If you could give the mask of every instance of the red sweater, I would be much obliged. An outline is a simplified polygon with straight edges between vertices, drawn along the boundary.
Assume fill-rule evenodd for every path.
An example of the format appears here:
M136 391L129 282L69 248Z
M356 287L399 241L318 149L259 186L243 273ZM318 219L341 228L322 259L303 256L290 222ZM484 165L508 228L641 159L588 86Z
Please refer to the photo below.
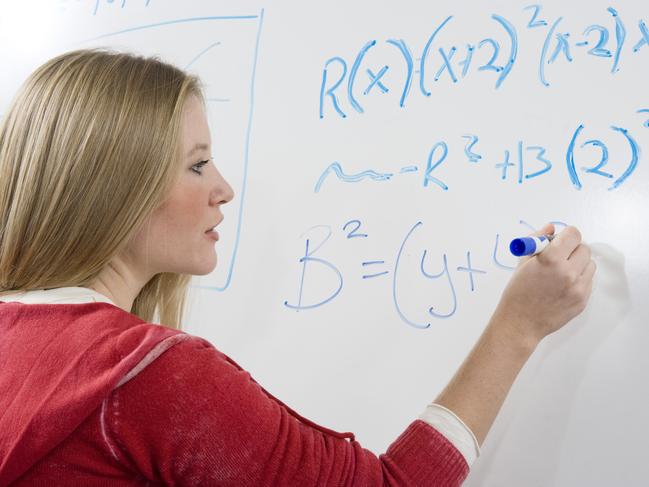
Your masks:
M414 420L380 457L361 447L352 433L337 433L305 419L268 393L241 367L202 338L147 322L108 303L63 304L0 303L0 485L112 486L159 485L198 486L459 486L469 472L463 456L444 436L422 420Z

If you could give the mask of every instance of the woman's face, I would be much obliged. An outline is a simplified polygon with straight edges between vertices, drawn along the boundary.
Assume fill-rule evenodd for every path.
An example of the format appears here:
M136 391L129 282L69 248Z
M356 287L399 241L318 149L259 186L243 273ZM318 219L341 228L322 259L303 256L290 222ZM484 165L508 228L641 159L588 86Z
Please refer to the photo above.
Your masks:
M197 275L209 274L215 267L217 262L216 248L219 243L205 233L224 219L220 206L232 200L234 195L231 187L221 175L211 159L205 164L196 164L211 158L211 137L206 115L202 105L198 98L191 95L184 108L182 124L182 151L183 157L179 164L177 181L165 202L155 210L133 243L134 255L140 257L144 262L145 267L144 276L145 280L160 272L167 272Z

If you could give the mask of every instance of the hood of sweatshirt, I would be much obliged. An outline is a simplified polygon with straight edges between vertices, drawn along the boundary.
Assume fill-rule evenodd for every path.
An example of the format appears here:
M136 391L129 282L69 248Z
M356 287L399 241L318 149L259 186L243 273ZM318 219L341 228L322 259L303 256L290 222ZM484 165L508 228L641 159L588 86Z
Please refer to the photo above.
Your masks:
M185 332L146 322L109 302L64 303L59 300L58 304L47 303L5 302L0 295L0 485L6 485L18 478L73 432L101 403L113 390L141 370L173 342L188 336Z

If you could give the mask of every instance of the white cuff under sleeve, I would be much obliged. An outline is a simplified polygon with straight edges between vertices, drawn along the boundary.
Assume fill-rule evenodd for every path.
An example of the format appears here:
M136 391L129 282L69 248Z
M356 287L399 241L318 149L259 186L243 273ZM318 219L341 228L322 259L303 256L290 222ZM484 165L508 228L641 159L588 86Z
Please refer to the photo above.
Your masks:
M476 437L466 424L456 415L452 411L438 404L431 403L418 418L430 425L445 436L460 452L464 457L469 467L470 467L480 454L480 448Z

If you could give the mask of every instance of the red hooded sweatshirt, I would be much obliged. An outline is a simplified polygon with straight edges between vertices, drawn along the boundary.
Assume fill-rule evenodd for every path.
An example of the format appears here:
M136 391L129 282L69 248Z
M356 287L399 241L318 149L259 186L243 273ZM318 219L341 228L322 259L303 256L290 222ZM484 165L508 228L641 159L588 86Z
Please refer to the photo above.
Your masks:
M305 419L268 393L241 367L202 338L145 321L107 302L75 304L28 304L17 302L2 302L0 296L0 487L11 486L286 486L460 486L470 470L462 454L437 430L418 418L378 457L360 446L351 433L337 433Z

